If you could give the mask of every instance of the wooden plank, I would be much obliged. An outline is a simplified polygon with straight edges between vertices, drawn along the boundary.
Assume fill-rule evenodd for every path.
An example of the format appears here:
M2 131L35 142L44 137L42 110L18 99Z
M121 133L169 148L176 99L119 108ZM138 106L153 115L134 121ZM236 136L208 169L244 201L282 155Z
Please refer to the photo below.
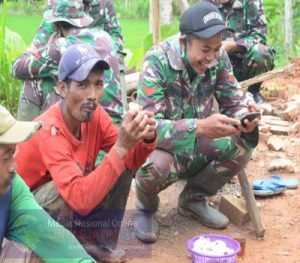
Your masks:
M245 199L248 212L251 220L254 225L256 236L257 239L261 239L263 238L265 233L265 229L262 223L259 211L256 202L251 186L248 180L244 169L242 169L238 175L238 177L242 192Z

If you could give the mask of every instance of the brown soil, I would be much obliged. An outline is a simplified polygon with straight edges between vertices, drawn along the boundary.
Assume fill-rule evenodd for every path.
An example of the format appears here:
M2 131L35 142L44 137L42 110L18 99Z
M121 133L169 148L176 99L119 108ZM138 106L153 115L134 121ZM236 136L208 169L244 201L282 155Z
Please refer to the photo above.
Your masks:
M246 238L246 251L244 260L242 262L248 263L257 262L280 263L300 263L300 188L293 190L288 190L284 193L277 196L265 198L256 198L259 208L261 217L266 230L265 236L263 240L256 240L255 235L254 228L251 222L248 222L243 225L238 225L231 223L226 230L213 230L203 226L195 220L182 217L178 214L176 209L178 196L185 182L180 181L167 189L160 194L161 201L159 209L159 228L160 234L159 239L154 245L146 245L136 240L133 229L135 224L134 215L134 203L135 197L134 186L131 190L125 218L121 233L119 245L127 250L129 258L129 262L135 263L139 262L176 263L192 262L186 247L186 241L197 235L212 233L224 235L234 236L238 234ZM300 163L300 141L299 134L287 136L290 143L283 151L276 152L268 149L265 142L261 141L255 152L246 170L250 182L263 176L270 174L267 168L271 160L275 158L287 158L295 162L296 172L291 174L280 171L274 173L286 178L296 178L300 181L300 175L299 171ZM292 72L284 76L269 81L263 84L265 88L264 94L270 102L279 109L282 104L290 99L293 94L300 93L300 59L295 61L296 66ZM227 185L224 191L234 193L239 190L239 185L236 179L232 183ZM219 200L217 197L212 200Z

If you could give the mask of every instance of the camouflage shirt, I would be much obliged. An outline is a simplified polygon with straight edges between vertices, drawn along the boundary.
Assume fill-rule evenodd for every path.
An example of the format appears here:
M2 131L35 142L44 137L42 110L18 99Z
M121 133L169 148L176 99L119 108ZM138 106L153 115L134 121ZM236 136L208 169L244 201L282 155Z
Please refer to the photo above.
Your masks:
M113 0L92 0L87 7L87 11L90 16L94 19L93 23L88 27L106 31L110 36L111 36L117 47L119 52L122 52L123 48L123 39L120 25L117 19L113 3ZM40 48L46 45L50 37L54 32L54 28L53 23L49 23L42 21L38 31L32 43L35 47ZM48 8L56 2L54 1L48 1Z
M258 43L266 44L267 40L267 32L266 21L264 13L262 0L231 0L231 2L224 4L219 3L219 0L203 0L212 3L217 6L222 15L225 22L227 26L235 30L235 32L230 32L228 31L224 33L224 39L235 40L238 45L245 47L247 51L251 50L254 45Z
M222 50L219 58L213 67L209 68L205 73L196 75L194 79L190 81L189 75L186 67L183 61L179 41L179 34L167 39L156 46L152 47L147 53L143 62L138 87L138 91L137 102L144 108L154 113L157 120L158 140L158 147L173 153L192 155L194 150L196 137L196 123L197 119L206 118L213 112L214 96L217 100L220 108L220 113L237 118L247 111L246 103L246 99L238 83L233 74L231 64L226 52ZM249 147L253 146L248 143Z
M118 60L116 54L115 46L110 36L106 32L94 28L90 29L85 28L85 29L74 28L70 30L68 37L64 38L58 38L54 43L49 46L48 45L40 49L35 53L26 53L22 55L13 63L12 70L12 75L17 78L26 80L24 85L31 85L30 89L24 89L24 92L30 92L30 94L25 94L25 97L29 98L30 101L43 108L43 111L55 102L52 91L53 89L57 92L56 87L58 72L58 65L63 52L70 46L76 43L87 43L95 48L96 51L103 56L110 65L111 69L104 72L104 95L101 100L101 104L113 119L116 124L118 123L123 113L123 108L121 100L120 79Z

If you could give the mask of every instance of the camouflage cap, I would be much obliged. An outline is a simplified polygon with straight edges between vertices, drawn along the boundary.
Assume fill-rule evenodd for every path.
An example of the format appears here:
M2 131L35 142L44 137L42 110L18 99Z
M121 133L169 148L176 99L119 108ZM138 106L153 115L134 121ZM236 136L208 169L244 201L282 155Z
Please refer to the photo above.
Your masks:
M28 139L41 127L41 123L39 122L23 121L17 121L9 112L5 107L1 106L0 107L0 144L16 144L20 142L22 142Z
M63 22L61 21L67 22L76 27L80 28L89 26L93 21L93 20L94 19L84 12L84 5L82 1L83 0L71 0L73 1L65 0L58 0L51 2L51 6L48 6L48 10L44 12L44 19L45 21L50 23L57 22Z

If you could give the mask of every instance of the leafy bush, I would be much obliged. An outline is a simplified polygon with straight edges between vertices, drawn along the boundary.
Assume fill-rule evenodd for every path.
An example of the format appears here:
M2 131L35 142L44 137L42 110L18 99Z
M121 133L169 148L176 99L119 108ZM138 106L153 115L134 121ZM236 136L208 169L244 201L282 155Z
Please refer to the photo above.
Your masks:
M133 54L128 66L130 68L136 68L134 69L138 71L140 70L143 58L148 49L153 46L153 34L149 34L145 37L144 41L143 46L138 49L133 51ZM161 40L163 40L169 37L178 33L179 31L179 21L178 21L176 22L175 22L171 25L165 25L161 26Z
M10 73L11 69L11 64L20 53L21 51L25 49L25 45L23 39L17 34L11 31L5 27L6 23L6 14L7 2L8 1L4 0L3 5L3 12L0 31L0 66L1 70L0 81L0 103L8 108L12 113L16 113L17 109L18 101L20 93L21 82L13 78Z
M265 14L267 22L268 28L268 40L270 44L274 47L277 53L276 63L277 67L287 63L290 58L286 57L285 48L285 27L284 29L285 23L285 1L269 0L264 0L264 4ZM293 40L294 42L291 57L300 56L300 33L299 29L300 17L300 0L294 0L293 3Z

